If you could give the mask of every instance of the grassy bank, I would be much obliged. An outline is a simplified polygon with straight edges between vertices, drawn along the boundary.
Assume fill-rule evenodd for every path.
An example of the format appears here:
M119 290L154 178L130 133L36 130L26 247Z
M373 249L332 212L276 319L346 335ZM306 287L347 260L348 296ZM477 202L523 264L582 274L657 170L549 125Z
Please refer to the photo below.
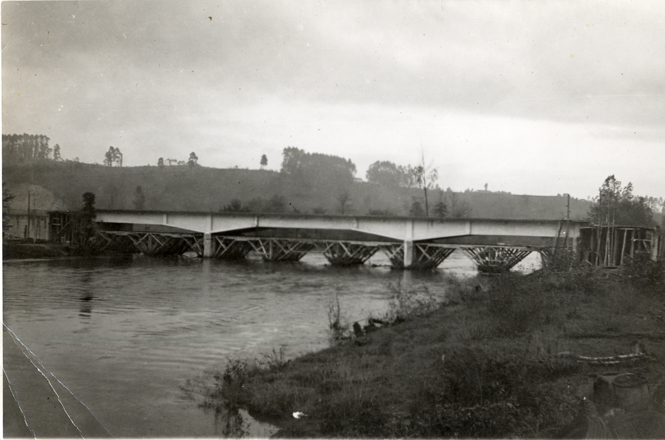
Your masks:
M232 361L224 372L218 373L204 405L220 411L244 406L256 418L271 421L281 428L277 436L296 437L572 437L658 437L665 435L663 408L665 343L665 287L662 266L643 262L610 275L589 267L557 273L543 272L530 276L509 276L490 278L485 289L459 283L443 302L424 291L397 289L389 318L391 323L382 328L339 342L325 350L288 361L275 354L259 362ZM631 372L648 379L650 406L634 412L631 407L612 410L606 402L594 401L592 386L597 375L613 372ZM293 412L303 412L303 417L295 418ZM616 357L631 353L631 358Z

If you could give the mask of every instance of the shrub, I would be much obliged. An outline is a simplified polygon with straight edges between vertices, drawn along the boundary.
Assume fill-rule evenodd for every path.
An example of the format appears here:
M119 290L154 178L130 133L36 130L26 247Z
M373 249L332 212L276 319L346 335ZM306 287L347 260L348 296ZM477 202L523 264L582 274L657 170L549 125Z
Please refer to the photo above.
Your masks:
M388 311L384 318L389 322L399 322L413 316L423 316L434 311L446 303L445 291L432 291L428 286L424 285L414 286L398 283L388 283L388 288L392 294L388 307Z

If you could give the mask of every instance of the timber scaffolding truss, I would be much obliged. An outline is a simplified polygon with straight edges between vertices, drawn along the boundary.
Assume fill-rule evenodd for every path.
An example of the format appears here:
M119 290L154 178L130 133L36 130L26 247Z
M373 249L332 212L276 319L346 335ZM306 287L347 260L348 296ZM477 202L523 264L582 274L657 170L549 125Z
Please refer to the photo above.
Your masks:
M539 252L545 260L550 250L534 247L497 245L493 246L466 245L412 242L412 259L410 265L405 265L405 252L409 251L404 243L394 242L301 239L212 235L210 257L220 259L244 259L252 250L266 261L298 261L311 251L321 252L332 265L359 265L364 263L380 250L389 258L393 268L408 269L432 269L437 267L458 248L477 265L479 271L486 273L499 273L509 271L532 252ZM153 232L122 232L106 231L99 234L103 237L103 249L126 250L138 251L146 255L156 256L180 255L189 251L195 252L200 258L205 255L204 234L159 233Z
M98 248L101 251L111 250L120 251L137 251L149 256L168 256L181 255L188 251L193 250L192 245L196 240L196 235L190 234L138 232L98 231L96 236L100 237Z

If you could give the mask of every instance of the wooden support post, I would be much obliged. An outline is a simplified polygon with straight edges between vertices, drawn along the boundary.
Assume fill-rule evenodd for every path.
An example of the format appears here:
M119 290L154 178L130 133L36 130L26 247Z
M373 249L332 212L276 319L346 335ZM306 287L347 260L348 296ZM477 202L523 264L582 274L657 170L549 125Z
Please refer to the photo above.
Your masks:
M626 246L626 241L628 230L624 229L623 232L623 238L621 252L619 265L623 265L624 259L625 250Z
M203 238L203 257L206 258L210 258L212 257L214 253L213 246L213 242L211 233L204 233Z

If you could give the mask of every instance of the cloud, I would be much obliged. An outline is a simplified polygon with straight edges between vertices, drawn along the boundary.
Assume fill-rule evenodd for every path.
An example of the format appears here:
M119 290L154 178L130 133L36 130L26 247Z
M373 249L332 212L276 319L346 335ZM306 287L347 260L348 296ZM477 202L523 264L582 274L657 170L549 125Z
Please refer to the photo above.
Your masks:
M512 170L494 178L519 182L510 163L537 168L542 159L558 161L562 147L597 152L598 145L610 145L603 155L620 154L626 140L640 137L634 145L651 153L650 146L661 141L665 113L665 58L661 49L665 46L665 7L653 1L627 5L620 2L517 2L431 1L413 2L329 1L307 2L277 1L116 1L88 2L3 2L3 132L44 132L63 147L63 154L101 161L109 145L136 150L126 156L128 164L156 163L156 156L181 157L193 150L216 166L249 166L266 151L274 165L281 149L288 145L352 157L360 165L384 158L402 163L412 161L405 146L446 146L452 136L457 148L476 149L477 157ZM461 156L448 174L476 184L476 173L491 172ZM524 136L530 136L541 145L536 155ZM484 142L496 149L478 149ZM465 133L460 127L485 134Z

